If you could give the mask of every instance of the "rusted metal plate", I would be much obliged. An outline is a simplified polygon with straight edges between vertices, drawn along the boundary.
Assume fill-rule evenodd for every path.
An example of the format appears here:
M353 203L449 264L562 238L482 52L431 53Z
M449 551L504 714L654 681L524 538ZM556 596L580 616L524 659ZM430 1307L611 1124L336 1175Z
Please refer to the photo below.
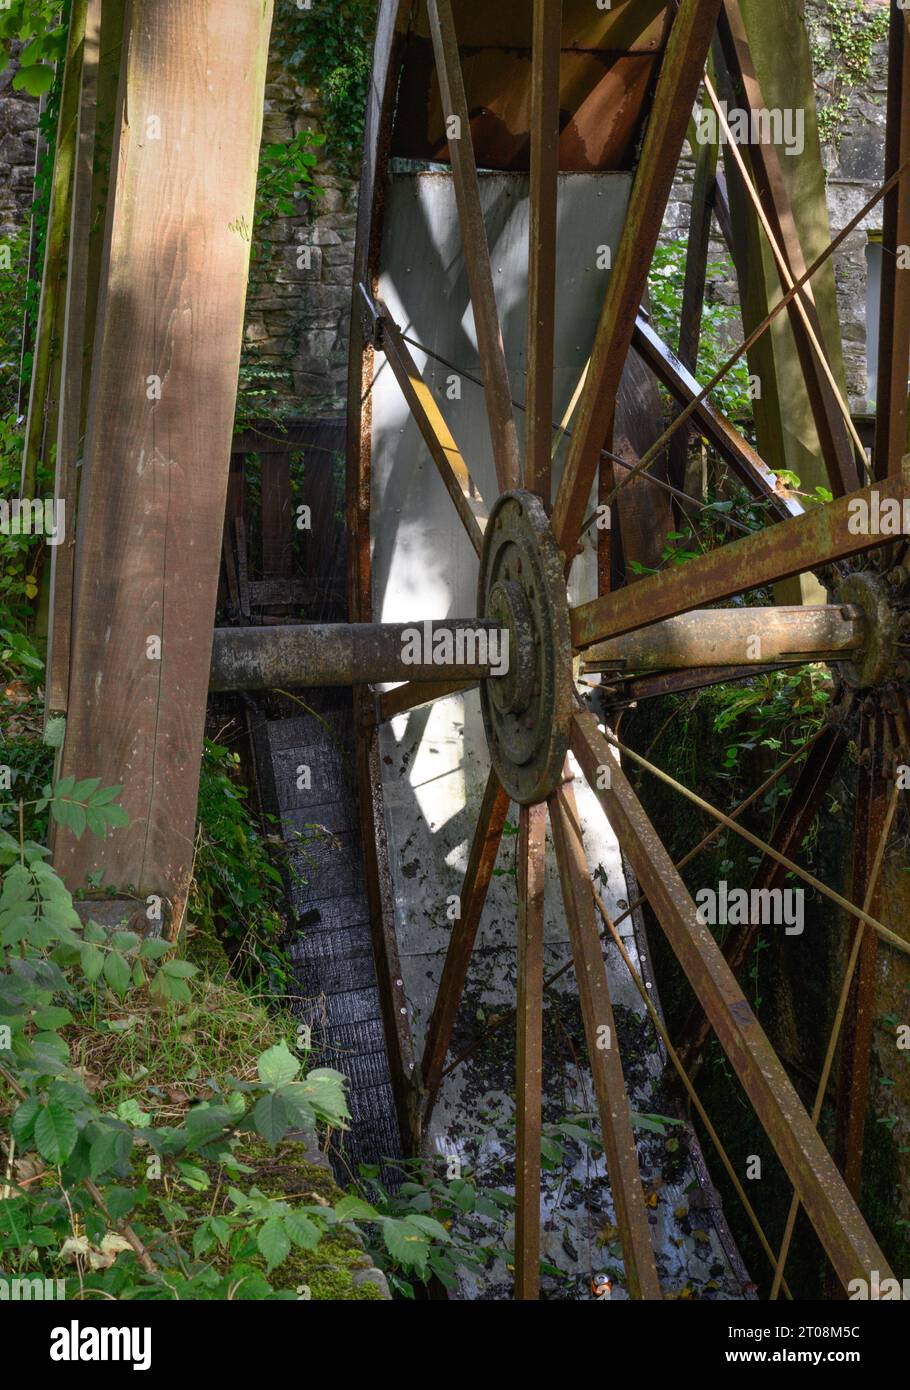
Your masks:
M644 117L645 102L654 78L658 58L650 53L631 54L570 52L563 55L561 66L559 161L562 172L624 171L632 169ZM493 49L461 50L471 132L479 168L525 171L529 168L532 71L530 51L524 53ZM431 44L414 38L409 45L408 64L402 76L393 140L393 153L400 157L443 163L451 160L443 107L436 78Z
M631 170L645 114L647 98L669 25L669 7L664 0L618 0L606 9L585 0L564 0L559 85L558 158L561 171ZM471 0L455 0L453 7L456 33L461 52L477 165L490 169L529 169L532 89L532 6L528 0L508 0L494 6L478 5ZM407 35L392 150L397 156L448 163L450 155L441 98L432 55L426 9L421 4L399 19L399 32Z
M563 49L630 51L650 52L661 47L665 35L668 0L613 0L607 7L592 0L563 0ZM465 45L488 48L531 48L531 5L528 0L501 0L495 5L478 4L476 0L453 0L453 8L459 41ZM418 37L429 37L425 6L421 4L404 9L398 22L399 32Z

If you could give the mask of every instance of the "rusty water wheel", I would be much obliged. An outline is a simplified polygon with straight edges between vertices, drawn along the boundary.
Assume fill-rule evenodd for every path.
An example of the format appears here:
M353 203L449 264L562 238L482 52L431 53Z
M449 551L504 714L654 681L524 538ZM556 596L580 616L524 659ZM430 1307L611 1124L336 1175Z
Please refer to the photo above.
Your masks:
M377 696L365 684L355 685L364 838L370 874L375 940L387 1011L387 1038L402 1127L416 1148L441 1086L466 974L510 803L519 803L516 1003L516 1298L539 1297L544 852L548 821L556 856L600 1121L630 1295L661 1297L617 1047L598 1049L599 1030L613 1023L601 931L567 756L595 793L699 1003L680 1047L690 1063L713 1028L842 1284L889 1268L856 1203L874 952L908 945L875 914L877 873L893 815L895 769L910 760L906 543L885 544L851 526L851 503L901 505L908 496L908 473L888 465L888 449L867 487L835 401L817 393L834 441L831 465L834 502L805 511L733 425L710 407L644 319L635 317L718 16L734 14L721 0L686 0L654 22L653 85L637 94L645 133L619 246L556 489L552 489L558 171L566 149L554 137L561 120L560 48L571 36L559 2L535 0L522 47L530 54L530 158L524 143L509 145L511 165L503 163L503 129L487 109L479 118L464 80L459 37L472 54L482 47L485 8L467 1L429 0L426 8L382 0L370 90L357 248L350 374L348 521L351 621L374 622L375 566L382 551L381 524L373 525L376 458L382 455L384 490L394 487L395 440L372 421L376 385L398 389L406 427L417 430L479 563L478 614L509 633L510 672L482 680L481 703L490 767L435 1003L418 1063L399 971L383 806L377 725L469 683L454 668L434 686L416 683ZM844 1181L735 978L749 947L740 937L723 957L623 771L608 708L592 713L578 676L588 670L610 670L633 639L675 641L681 615L703 612L714 620L713 604L809 571L826 576L832 602L823 610L748 609L768 641L771 670L798 655L836 663L836 717L809 750L783 818L781 836L763 849L765 882L776 882L793 864L845 746L852 739L861 761L851 904L821 885L863 927L842 1065L856 1071L841 1093ZM624 479L604 449L623 366L634 335L637 348L753 493L775 509L775 524L614 593L601 565L597 592L583 602L571 599L566 584L600 475L600 499L622 496ZM479 453L463 455L414 354L453 367L383 298L411 268L401 258L389 218L399 217L408 191L394 185L391 162L395 152L435 162L423 231L433 247L432 213L453 189L489 431L485 464ZM527 395L524 450L520 449L478 168L529 168ZM695 661L681 649L677 668L621 676L618 688L632 698L677 691L750 674L747 657ZM457 120L446 135L423 126L421 112ZM440 264L449 264L451 242L438 247ZM639 461L638 478L650 479L649 459ZM482 80L472 57L468 88ZM720 812L720 823L740 831L739 821ZM607 48L612 18L600 19Z

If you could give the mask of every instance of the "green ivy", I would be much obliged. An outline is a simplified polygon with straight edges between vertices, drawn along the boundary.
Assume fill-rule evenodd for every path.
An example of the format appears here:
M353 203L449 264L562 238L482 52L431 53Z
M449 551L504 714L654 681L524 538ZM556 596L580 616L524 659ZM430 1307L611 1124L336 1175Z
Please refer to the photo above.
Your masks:
M818 121L821 141L837 146L841 139L852 93L856 88L865 86L870 74L874 47L888 38L889 10L878 7L871 8L866 0L819 0L821 13L810 25L810 43L818 88L828 96L819 103Z
M19 58L19 68L13 79L12 85L15 90L22 90L36 97L47 93L53 85L56 65L65 57L69 9L69 0L62 5L56 0L13 0L12 5L0 19L0 52L9 53L14 42L24 43Z
M675 348L679 335L688 244L686 237L659 244L655 252L649 278L649 300L654 327L666 343ZM702 386L711 380L730 354L734 331L740 324L740 308L712 297L709 290L702 308L700 348L696 374ZM730 418L751 418L753 412L749 389L749 375L746 361L742 358L718 385L712 395L715 404ZM706 269L709 283L729 279L733 273L732 262L710 261Z
M351 177L358 173L363 137L363 125L377 8L376 0L313 0L312 9L300 9L288 0L283 1L275 26L276 41L292 75L317 89L324 104L328 154L338 173Z

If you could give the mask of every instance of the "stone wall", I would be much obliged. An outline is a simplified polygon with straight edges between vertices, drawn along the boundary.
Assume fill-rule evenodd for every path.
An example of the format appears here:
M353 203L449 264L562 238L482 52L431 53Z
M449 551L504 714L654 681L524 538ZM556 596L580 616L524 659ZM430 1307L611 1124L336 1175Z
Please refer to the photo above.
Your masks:
M290 416L341 415L344 411L348 320L356 217L357 183L340 177L323 157L316 172L324 196L315 207L304 206L299 217L279 218L266 229L272 250L261 250L253 262L246 327L247 364L275 374L270 398L263 396L263 415L277 408ZM844 226L880 183L883 165L887 60L887 44L877 47L868 84L852 92L838 142L825 147L832 235ZM0 235L8 235L26 220L31 194L36 130L36 102L11 88L12 67L0 76ZM881 228L881 211L878 207L841 248L835 262L851 406L860 413L868 410L866 360L866 249L869 231ZM303 129L323 130L324 120L317 93L290 79L277 55L272 58L266 92L264 140L284 142ZM694 161L685 153L666 218L665 239L686 234ZM824 28L825 7L822 0L806 0L810 26ZM733 276L709 286L709 293L730 301L736 296ZM817 74L821 101L837 86L833 73ZM712 247L712 257L723 258L724 247L718 239ZM300 258L299 247L309 247L309 258ZM866 0L872 7L886 0Z
M883 181L888 59L887 41L875 46L867 83L850 91L848 103L836 137L823 145L823 159L827 175L828 205L832 239L866 203ZM870 406L867 378L866 317L867 269L866 251L870 232L881 232L882 210L879 204L836 252L834 262L850 408L857 414L868 413ZM669 204L663 235L665 241L686 237L695 161L687 145ZM823 0L806 0L807 22L816 47L825 34L827 7ZM820 107L841 90L837 73L823 69L816 71L816 88ZM707 295L727 303L736 302L738 291L732 269L730 275L708 284ZM709 258L726 262L726 249L715 221ZM887 0L865 0L868 9L887 5Z
M303 206L299 216L274 219L264 231L270 245L254 261L249 292L245 335L249 362L281 373L274 390L281 409L295 416L319 414L342 415L345 407L347 347L356 218L357 188L352 180L339 177L329 161L322 157L314 174L324 196ZM317 92L297 84L286 72L280 60L273 55L268 71L263 136L264 143L286 142L305 129L322 133L324 124Z
M859 211L883 182L888 68L888 42L876 46L867 84L852 90L837 142L824 145L823 156L828 178L828 200L832 237ZM835 259L835 275L840 309L845 364L851 408L860 414L868 411L870 405L867 389L866 337L867 246L870 232L882 231L882 207L879 203L839 250ZM818 0L806 0L810 26L824 29L825 8ZM837 86L837 77L830 72L816 73L817 90L823 95ZM867 9L880 8L886 0L867 0Z
M15 234L27 219L32 196L37 128L37 102L25 93L13 90L12 83L17 65L13 63L0 72L0 237L7 239Z

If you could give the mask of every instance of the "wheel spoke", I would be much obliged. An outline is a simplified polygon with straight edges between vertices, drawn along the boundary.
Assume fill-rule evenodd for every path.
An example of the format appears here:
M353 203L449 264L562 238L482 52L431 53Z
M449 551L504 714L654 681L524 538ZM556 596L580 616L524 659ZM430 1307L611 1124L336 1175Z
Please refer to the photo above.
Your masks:
M382 348L433 460L476 552L480 555L483 544L483 529L486 523L486 508L431 391L424 381L397 325L382 302L376 303L377 319L381 327Z
M681 0L662 62L626 220L596 334L590 365L553 513L553 527L558 543L569 558L573 555L597 469L601 449L607 433L635 321L647 284L647 277L714 30L721 0Z
M750 490L756 495L772 504L778 514L784 518L801 515L804 511L802 504L779 481L774 473L722 412L708 400L699 399L700 386L693 373L672 352L661 339L649 321L639 312L631 345L681 406L695 402L693 421ZM684 479L674 478L674 483L680 487Z
M426 1098L424 1121L428 1120L434 1105L457 1016L481 915L491 880L509 806L509 798L502 788L495 771L491 770L478 817L460 897L459 912L453 927L434 1006L427 1030L421 1073Z
M645 700L683 693L718 684L728 684L743 680L750 680L783 668L770 665L746 665L737 667L726 666L684 670L626 680L616 687L618 693L610 699L611 707L621 708Z
M835 726L827 726L821 733L801 770L773 836L774 848L790 857L799 849L809 831L840 764L847 744L846 734ZM700 1006L696 1003L681 1030L677 1048L686 1066L693 1069L710 1032L710 1024ZM757 927L748 924L732 930L724 946L724 954L731 971L738 977L757 935ZM786 871L778 861L766 855L756 871L752 887L759 889L774 889L784 879Z
M858 946L858 968L846 1009L841 1050L836 1124L835 1155L846 1183L855 1198L860 1194L865 1123L868 1104L876 987L877 935L866 929ZM880 711L862 712L859 745L860 751L854 833L851 894L872 912L887 835L893 817L892 790L884 772L883 717Z
M704 554L680 567L648 577L631 587L584 604L572 611L573 639L577 647L585 647L669 617L787 578L881 545L884 537L869 523L862 534L855 534L856 518L885 516L881 508L896 503L899 509L910 493L910 465L906 464L902 473L809 512Z
M533 1300L539 1298L542 1095L542 1066L545 850L547 811L545 803L521 808L518 845L518 959L517 982L515 1295L518 1300Z
M655 910L666 937L711 1022L726 1053L805 1208L838 1275L845 1286L851 1278L870 1279L873 1269L885 1276L886 1262L753 1012L659 838L592 716L584 715L574 720L572 748L588 781L597 796ZM604 765L612 769L609 788L597 773Z
M554 343L556 288L557 212L559 150L559 88L562 33L562 0L533 0L529 242L527 388L527 432L524 486L549 503L554 380Z
M398 715L455 694L463 693L476 688L476 683L469 683L458 681L449 681L434 683L408 682L380 695L377 700L376 723L384 723Z
M640 996L657 1035L660 1039L670 1060L724 1167L729 1179L762 1246L773 1266L777 1265L777 1259L743 1187L738 1174L687 1073L641 976L635 967L614 921L610 917L603 899L592 885L594 899L600 914ZM783 1286L787 1298L793 1297L784 1279Z
M629 1293L632 1298L659 1300L662 1296L655 1266L637 1154L600 937L596 922L588 868L573 788L567 782L552 795L549 804L566 917L571 943L589 1060L595 1088L615 1214L620 1234Z
M881 938L888 941L904 954L910 955L910 940L905 940L857 905L850 902L793 861L679 782L610 734L606 736L598 731L592 715L584 715L576 718L576 727L581 721L585 728L592 727L598 741L607 748L611 745L641 766L652 775L675 790L696 806L761 851L843 910L872 927Z
M697 397L678 414L635 467L620 479L607 501L612 502L617 494L648 469L662 456L668 443L693 415L702 401L706 400L737 364L765 334L803 288L810 283L817 273L896 185L910 164L910 155L839 232L806 271L769 311L699 392ZM728 245L732 237L727 233Z
M875 941L874 934L867 931L863 923L858 923L856 929L813 1106L812 1123L818 1126L853 985L856 968L864 945L869 940ZM864 867L868 869L864 899L864 905L868 911L874 902L880 872L897 805L899 792L896 784L890 796L882 805L882 814L876 816L874 838L864 834L862 851ZM799 1197L794 1194L788 1215L770 1297L776 1300L782 1281L799 1206ZM866 1115L866 1093L863 1087L863 1095L854 1097L860 1108L858 1118L861 1127ZM859 1169L857 1164L855 1188L850 1181L850 1173L845 1171L845 1179L854 1196L858 1197ZM871 864L867 860L869 850L877 840ZM860 1128L860 1160L862 1134ZM862 980L858 985L862 993Z
M464 246L464 256L474 316L497 479L501 492L519 486L520 468L517 434L511 401L511 391L494 289L489 247L486 234L467 103L451 0L426 0L444 116L458 120L458 132L449 142L453 181Z
M718 166L719 141L705 140L698 147L692 193L687 241L685 273L678 337L678 363L692 374L697 370L712 228L712 196L715 189ZM680 487L685 486L689 433L686 429L676 435L669 451L668 470L671 482ZM690 131L690 146L694 151L695 145ZM633 338L633 346L639 347Z

